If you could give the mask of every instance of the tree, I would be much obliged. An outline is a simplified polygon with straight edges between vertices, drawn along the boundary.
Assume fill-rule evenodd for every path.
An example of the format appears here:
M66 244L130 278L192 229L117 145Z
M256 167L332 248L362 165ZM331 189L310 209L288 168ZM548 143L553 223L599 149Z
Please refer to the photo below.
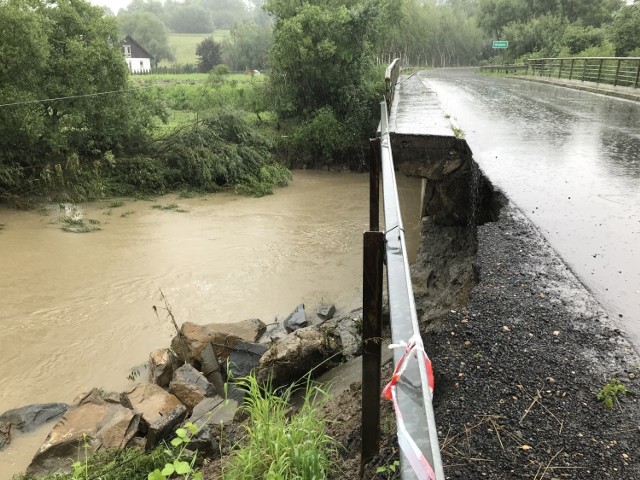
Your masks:
M164 23L155 15L149 12L142 12L138 13L121 13L117 18L124 35L130 35L152 55L156 64L163 60L174 61L174 56L169 46L168 39L168 30Z
M239 71L249 69L256 69L261 70L265 68L267 64L267 56L272 43L272 30L270 25L259 26L252 22L247 22L238 25L231 30L230 34L230 38L225 40L222 45L223 56L225 63L233 69Z
M95 172L103 155L109 151L122 152L137 144L148 134L158 103L135 92L127 92L128 72L120 48L120 34L115 18L105 16L103 10L83 0L58 0L53 4L46 0L9 0L0 6L0 85L0 97L7 103L18 103L6 108L0 107L0 198L30 190L43 193L48 188L66 189L72 183L79 184Z
M186 3L184 4L178 4L173 8L168 16L168 24L176 33L212 33L215 28L212 18L212 12L201 5L194 5Z
M215 66L221 63L221 55L220 51L221 47L219 43L215 42L212 37L208 37L198 44L196 50L196 54L198 58L198 72L207 73Z
M631 55L636 50L640 48L640 3L637 2L631 5L627 5L620 9L615 15L612 23L610 26L610 36L611 40L615 46L617 56L624 56Z

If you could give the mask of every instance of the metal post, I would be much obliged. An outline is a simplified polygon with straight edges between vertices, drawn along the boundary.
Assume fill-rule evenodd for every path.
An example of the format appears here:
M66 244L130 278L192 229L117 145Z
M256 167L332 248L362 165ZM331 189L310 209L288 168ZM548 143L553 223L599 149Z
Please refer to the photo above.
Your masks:
M383 273L383 260L385 244L384 232L364 232L363 279L363 345L362 368L362 399L361 460L360 471L362 476L365 464L377 454L379 449L379 440L381 377L381 328Z
M573 71L574 67L575 59L573 58L572 57L571 61L569 77L569 80L573 79L572 78Z
M614 80L614 86L617 86L618 78L619 73L621 65L621 59L618 59L617 65L616 72Z
M381 168L380 151L380 138L370 139L370 226L369 231L379 231L379 204L380 182L380 172Z
M562 74L563 64L563 59L560 59L560 63L558 77L560 79Z
M595 83L600 83L602 69L603 67L604 58L603 60L601 57L598 71L597 82Z
M581 81L584 82L585 80L587 64L587 60L586 59L584 60L582 76Z
M638 88L638 87L640 80L640 60L638 60L638 66L637 70L635 83L634 88Z

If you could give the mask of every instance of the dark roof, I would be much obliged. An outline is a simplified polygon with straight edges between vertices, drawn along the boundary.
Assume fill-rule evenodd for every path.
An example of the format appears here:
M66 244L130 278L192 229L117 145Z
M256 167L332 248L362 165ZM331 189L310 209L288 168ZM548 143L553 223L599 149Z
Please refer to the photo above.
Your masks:
M147 52L144 48L129 35L127 35L123 41L123 45L131 45L131 58L148 58L152 59L154 57Z

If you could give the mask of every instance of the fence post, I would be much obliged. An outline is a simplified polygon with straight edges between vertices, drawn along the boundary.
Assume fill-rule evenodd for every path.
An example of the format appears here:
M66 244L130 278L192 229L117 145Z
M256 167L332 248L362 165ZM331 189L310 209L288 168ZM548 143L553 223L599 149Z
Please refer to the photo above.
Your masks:
M638 60L638 66L637 70L635 83L634 88L638 88L638 87L640 80L640 60Z
M569 81L570 79L571 81L574 68L575 58L572 58L571 61L569 77Z
M617 65L616 72L614 80L614 86L617 86L618 78L619 73L621 65L621 59L618 59Z
M563 59L560 59L560 63L558 77L560 79L562 74L563 64Z
M381 170L380 147L380 138L370 139L370 226L369 231L379 231L379 212L380 174Z
M582 60L584 61L582 75L581 81L584 82L585 80L587 64L587 59Z
M602 57L600 60L598 72L597 81L596 83L600 83L601 75L602 70L603 66L604 59Z
M377 231L364 232L363 275L363 344L362 367L362 392L361 463L360 468L361 478L364 471L364 465L378 453L379 443L381 376L381 323L383 279L384 233Z

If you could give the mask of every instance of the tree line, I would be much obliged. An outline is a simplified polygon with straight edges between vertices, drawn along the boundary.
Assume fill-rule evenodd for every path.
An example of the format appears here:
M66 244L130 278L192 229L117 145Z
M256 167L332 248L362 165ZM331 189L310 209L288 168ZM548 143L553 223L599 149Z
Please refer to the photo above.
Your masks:
M190 185L209 191L224 185L250 185L263 192L284 181L287 173L273 164L270 152L286 150L290 165L329 165L336 162L358 168L365 157L367 139L375 133L378 105L383 93L382 70L390 59L400 56L405 65L428 66L468 65L492 60L491 39L506 39L512 42L508 55L515 59L519 56L591 53L608 49L619 55L637 54L640 43L640 5L611 0L451 0L440 6L431 1L399 0L265 0L261 12L269 21L241 20L233 26L228 44L207 43L215 54L206 69L213 68L207 84L197 94L199 119L161 136L157 125L167 119L167 99L160 88L134 88L120 50L122 34L120 19L83 0L0 0L0 121L0 200L28 194L91 198L148 189L158 192ZM268 80L247 88L228 85L229 96L222 91L225 70L219 61L249 66L263 65L269 68ZM154 0L136 0L134 8L152 6ZM254 115L254 124L245 120Z

